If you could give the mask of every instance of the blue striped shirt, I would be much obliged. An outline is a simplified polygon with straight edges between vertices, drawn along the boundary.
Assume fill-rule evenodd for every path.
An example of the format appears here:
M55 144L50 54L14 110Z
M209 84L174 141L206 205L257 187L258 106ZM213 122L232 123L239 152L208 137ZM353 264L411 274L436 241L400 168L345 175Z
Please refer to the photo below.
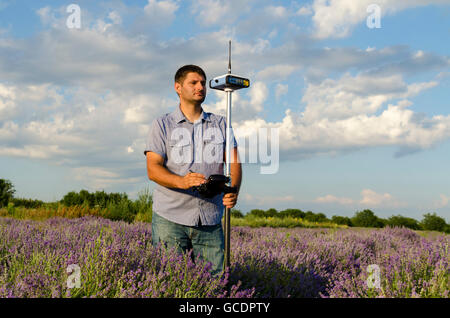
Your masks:
M147 140L145 154L150 151L161 155L164 159L164 166L172 173L183 176L191 171L203 174L207 179L211 174L224 174L224 162L223 158L226 145L226 117L202 111L201 116L193 123L186 118L178 106L172 113L168 113L154 120L151 125ZM224 209L222 200L223 194L218 195L210 199L204 199L191 189L178 189L165 187L157 184L153 194L153 212L170 221L180 224L191 226L198 225L200 220L202 225L215 225L221 222ZM232 147L237 147L237 142L232 134Z

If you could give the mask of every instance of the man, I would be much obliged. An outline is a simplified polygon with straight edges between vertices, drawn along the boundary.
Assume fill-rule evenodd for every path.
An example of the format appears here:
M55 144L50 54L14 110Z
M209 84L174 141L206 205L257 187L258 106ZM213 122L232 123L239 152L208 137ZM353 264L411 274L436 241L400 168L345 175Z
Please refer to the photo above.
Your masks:
M147 159L147 171L149 179L157 183L153 196L152 242L155 247L160 242L169 247L176 247L181 253L193 249L194 256L200 255L203 259L212 263L211 273L218 274L223 270L224 252L224 240L221 222L224 206L231 209L237 203L238 193L219 194L210 199L203 199L192 187L202 185L211 174L224 174L223 164L225 160L226 123L224 117L210 113L204 112L201 105L206 98L206 75L200 67L193 65L182 66L176 73L174 88L179 97L180 104L174 111L156 119L152 122L145 152ZM241 165L238 159L237 143L233 136L230 169L232 187L240 188L242 172Z

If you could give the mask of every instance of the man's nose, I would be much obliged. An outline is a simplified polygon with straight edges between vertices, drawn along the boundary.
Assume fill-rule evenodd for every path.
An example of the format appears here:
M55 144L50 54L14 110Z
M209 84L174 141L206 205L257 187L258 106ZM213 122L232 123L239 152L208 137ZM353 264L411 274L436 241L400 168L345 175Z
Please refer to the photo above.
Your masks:
M206 87L206 84L201 83L197 83L196 85L196 89L199 90L200 90L204 91Z

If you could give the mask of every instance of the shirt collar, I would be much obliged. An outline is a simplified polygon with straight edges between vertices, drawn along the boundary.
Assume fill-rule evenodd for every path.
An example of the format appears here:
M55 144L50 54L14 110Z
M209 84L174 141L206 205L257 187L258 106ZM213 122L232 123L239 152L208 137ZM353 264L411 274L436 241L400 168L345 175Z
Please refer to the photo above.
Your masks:
M183 121L188 121L184 114L182 112L180 108L180 106L178 106L172 113L171 115L175 120L177 124ZM210 114L205 112L202 107L202 112L200 116L200 117L202 120L211 121L210 116Z

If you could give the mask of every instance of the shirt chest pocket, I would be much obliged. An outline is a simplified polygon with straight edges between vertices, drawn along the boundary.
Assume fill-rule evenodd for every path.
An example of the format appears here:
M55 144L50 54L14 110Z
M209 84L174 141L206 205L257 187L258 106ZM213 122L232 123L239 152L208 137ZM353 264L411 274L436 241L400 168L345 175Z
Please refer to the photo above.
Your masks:
M168 161L177 165L181 165L188 164L192 163L193 157L192 147L191 140L187 138L183 138L179 140L175 140L171 139L168 143L169 144L168 155Z
M213 129L211 130L207 130L203 139L203 159L205 163L210 164L219 163L223 163L223 159L225 146L225 141L224 137L219 129Z

